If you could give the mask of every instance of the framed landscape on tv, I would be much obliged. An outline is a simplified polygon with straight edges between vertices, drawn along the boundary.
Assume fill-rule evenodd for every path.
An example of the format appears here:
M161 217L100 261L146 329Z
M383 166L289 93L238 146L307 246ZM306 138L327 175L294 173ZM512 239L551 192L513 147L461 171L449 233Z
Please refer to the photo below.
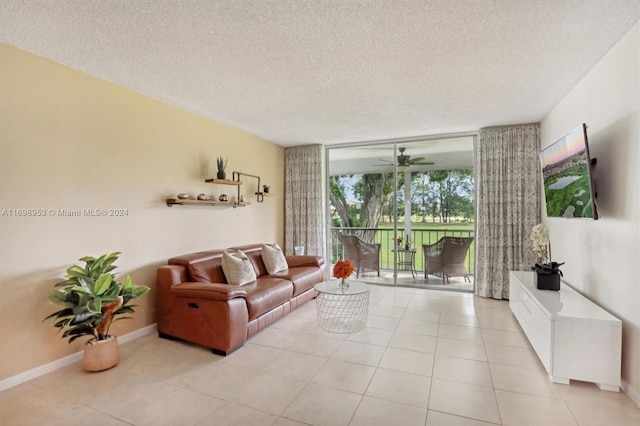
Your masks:
M598 219L598 213L595 198L594 183L591 170L591 160L589 154L586 129L586 125L582 124L560 139L540 152L540 156L547 216L554 217Z

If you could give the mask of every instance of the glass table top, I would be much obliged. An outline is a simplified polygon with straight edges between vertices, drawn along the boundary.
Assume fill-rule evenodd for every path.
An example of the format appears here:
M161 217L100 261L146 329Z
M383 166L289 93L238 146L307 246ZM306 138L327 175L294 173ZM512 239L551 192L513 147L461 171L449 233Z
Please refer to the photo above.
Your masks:
M325 281L315 285L314 288L318 291L322 293L328 294L343 295L353 295L358 294L365 293L369 291L369 285L359 281L351 280L347 280L348 284L348 287L339 287L339 280L335 279L336 280Z

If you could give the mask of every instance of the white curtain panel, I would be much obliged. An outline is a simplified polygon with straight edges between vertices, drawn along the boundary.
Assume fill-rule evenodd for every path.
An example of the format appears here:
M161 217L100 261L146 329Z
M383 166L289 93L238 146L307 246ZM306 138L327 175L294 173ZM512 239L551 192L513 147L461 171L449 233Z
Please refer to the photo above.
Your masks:
M536 260L536 256L531 247L530 238L532 227L540 222L540 207L541 185L539 160L540 142L539 123L515 126L480 129L478 149L478 220L476 248L477 252L476 279L476 291L479 296L501 299L509 299L509 270L529 270Z
M322 145L313 145L309 146L291 147L285 149L285 253L293 254L295 246L305 246L305 254L325 256L324 189L324 149Z

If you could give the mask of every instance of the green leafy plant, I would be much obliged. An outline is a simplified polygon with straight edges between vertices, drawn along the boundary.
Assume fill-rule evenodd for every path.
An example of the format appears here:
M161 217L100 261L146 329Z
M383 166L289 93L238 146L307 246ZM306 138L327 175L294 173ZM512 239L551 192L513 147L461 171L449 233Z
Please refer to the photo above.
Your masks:
M105 340L110 337L109 328L114 321L132 317L122 317L114 319L117 315L133 314L135 305L129 305L129 302L142 296L151 289L146 286L133 284L131 277L128 274L122 282L118 282L111 272L117 267L113 264L118 258L121 252L114 252L97 258L89 256L78 259L86 264L82 266L74 264L66 270L66 279L56 284L54 289L49 292L49 300L59 305L63 304L64 308L46 317L43 322L53 317L57 320L54 325L60 331L64 330L62 337L69 338L69 343L84 336L92 336L89 342L93 340Z
M558 268L565 263L552 262L548 264L542 264L536 263L531 269L537 273L546 274L558 274L563 277L563 272Z
M265 193L269 193L270 187L269 185L265 184L263 186L263 192Z

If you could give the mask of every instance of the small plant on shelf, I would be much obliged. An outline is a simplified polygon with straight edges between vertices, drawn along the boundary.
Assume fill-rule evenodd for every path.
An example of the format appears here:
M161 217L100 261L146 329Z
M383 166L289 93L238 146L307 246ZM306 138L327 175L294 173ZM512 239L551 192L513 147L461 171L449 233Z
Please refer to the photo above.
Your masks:
M263 192L265 193L269 193L270 189L270 186L266 184L264 184L263 187Z
M226 174L225 170L227 165L228 159L226 160L221 156L220 155L217 159L217 170L218 168L217 175L217 179L222 179L222 180L226 179Z

